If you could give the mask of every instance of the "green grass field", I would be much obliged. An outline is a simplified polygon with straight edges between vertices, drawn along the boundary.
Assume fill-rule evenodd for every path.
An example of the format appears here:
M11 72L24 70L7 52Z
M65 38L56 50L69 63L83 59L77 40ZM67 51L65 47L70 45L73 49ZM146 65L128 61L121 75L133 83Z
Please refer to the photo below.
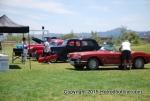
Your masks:
M101 69L92 71L79 71L75 70L72 66L67 63L42 64L35 61L32 61L32 69L30 70L28 61L26 64L22 64L18 61L17 61L13 64L11 64L11 60L12 48L15 46L5 46L6 53L9 54L10 58L10 68L12 68L8 71L0 71L0 101L111 101L109 100L116 101L149 101L150 97L150 64L145 65L145 69L141 69L135 70L137 69L129 70L118 70L116 66L110 67L102 67ZM83 90L141 90L143 94L103 94L97 93L87 94L89 93L83 94L65 94L64 91L69 91L67 90L72 90L76 91ZM150 53L150 44L145 45L133 46L134 51L135 50L141 50Z

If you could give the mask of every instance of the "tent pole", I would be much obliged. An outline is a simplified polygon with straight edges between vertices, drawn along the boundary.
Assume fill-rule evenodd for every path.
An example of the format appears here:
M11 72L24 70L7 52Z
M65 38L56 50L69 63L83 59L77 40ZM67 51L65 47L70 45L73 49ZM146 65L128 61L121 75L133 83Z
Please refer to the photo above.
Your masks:
M28 31L28 39L29 51L30 49L30 36ZM29 53L29 68L31 69L31 59L30 58L31 58Z

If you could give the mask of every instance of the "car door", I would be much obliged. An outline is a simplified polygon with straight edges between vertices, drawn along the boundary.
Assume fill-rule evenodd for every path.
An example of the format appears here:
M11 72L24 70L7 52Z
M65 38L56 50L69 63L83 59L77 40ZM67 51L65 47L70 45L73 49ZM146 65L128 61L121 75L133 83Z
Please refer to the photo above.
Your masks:
M108 53L107 51L106 60L107 58L106 64L120 64L121 60L121 53L117 51L109 51Z
M117 51L115 51L113 55L114 58L113 63L116 64L120 64L121 62L121 52Z

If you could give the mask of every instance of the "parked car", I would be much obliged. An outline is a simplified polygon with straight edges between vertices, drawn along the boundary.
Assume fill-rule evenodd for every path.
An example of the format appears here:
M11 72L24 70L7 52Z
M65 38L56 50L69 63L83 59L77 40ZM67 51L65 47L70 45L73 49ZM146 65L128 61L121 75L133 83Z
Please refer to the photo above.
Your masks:
M116 50L112 45L110 46L107 45L103 46L100 50L96 51L80 52L76 52L68 54L69 62L70 64L74 66L75 69L84 69L85 66L87 69L94 70L98 68L99 66L112 65L114 66L115 65L119 67L120 67L121 61L121 52ZM144 64L150 63L150 54L138 51L133 51L132 54L132 64L133 64L132 68L140 69L144 68Z
M62 45L58 46L51 47L52 54L57 54L57 57L56 62L57 60L62 61L66 61L68 59L67 56L68 53L74 52L89 51L98 50L100 47L95 40L91 39L68 39L64 41ZM36 52L40 55L41 53L42 55L42 51L41 51Z
M44 48L43 42L45 41L38 38L32 37L32 40L37 43L33 44L30 44L30 50L29 50L28 51L28 52L32 57L36 57L37 59L41 56L42 56ZM63 39L55 38L52 37L52 38L49 44L50 44L51 47L56 46L58 46L62 44L64 40ZM48 40L48 37L45 37L46 40ZM28 50L29 49L29 44L28 46Z

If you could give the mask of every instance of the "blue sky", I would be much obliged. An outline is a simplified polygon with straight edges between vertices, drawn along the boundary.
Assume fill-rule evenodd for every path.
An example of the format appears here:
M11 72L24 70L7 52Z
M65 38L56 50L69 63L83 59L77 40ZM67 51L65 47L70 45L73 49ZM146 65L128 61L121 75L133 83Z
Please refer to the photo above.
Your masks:
M105 31L113 29L118 27L125 26L129 29L140 31L145 31L150 30L150 0L0 0L0 15L1 17L4 13L5 14L17 23L30 26L30 29L41 29L41 25L46 27L44 28L49 30L49 32L62 33L68 33L72 31L77 32L91 32L91 30L96 31Z

